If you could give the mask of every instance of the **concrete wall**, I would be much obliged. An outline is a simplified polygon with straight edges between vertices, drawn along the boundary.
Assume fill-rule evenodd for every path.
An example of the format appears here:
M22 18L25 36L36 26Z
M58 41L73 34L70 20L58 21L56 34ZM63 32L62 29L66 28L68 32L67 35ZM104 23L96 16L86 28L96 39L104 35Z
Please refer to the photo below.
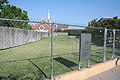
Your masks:
M28 30L15 28L7 27L0 27L0 49L4 49L16 46L26 44L32 42L37 41L44 37L48 37L48 33L46 32L37 32L33 30Z

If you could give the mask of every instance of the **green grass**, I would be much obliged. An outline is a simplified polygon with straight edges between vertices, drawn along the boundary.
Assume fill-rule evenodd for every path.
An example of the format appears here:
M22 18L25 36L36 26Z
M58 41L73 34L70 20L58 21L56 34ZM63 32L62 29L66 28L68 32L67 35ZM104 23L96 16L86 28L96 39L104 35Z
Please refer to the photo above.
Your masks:
M2 50L0 50L0 79L7 80L17 80L15 79L22 80L37 80L41 79L41 80L45 78L46 77L50 77L50 57L51 53L50 42L50 38L44 38L36 42L31 43L26 45L18 46L13 48ZM67 36L56 36L58 37L54 37L54 75L58 75L63 73L71 71L76 70L78 69L79 51L79 39ZM103 54L103 48L102 46L92 45L92 54L91 58L90 65L93 65L97 63L102 62ZM112 50L109 46L107 49L107 58L110 58L112 53L111 50ZM82 61L82 67L86 67L87 66L86 61ZM120 53L120 50L118 49L116 49L116 53Z

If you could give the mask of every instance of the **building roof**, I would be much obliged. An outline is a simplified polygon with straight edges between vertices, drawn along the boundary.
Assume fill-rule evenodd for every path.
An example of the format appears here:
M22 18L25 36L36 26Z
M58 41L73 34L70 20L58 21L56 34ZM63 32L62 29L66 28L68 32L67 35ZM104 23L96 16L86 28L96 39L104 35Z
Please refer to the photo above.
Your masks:
M42 23L38 23L34 25L33 24L32 28L37 31L44 31L51 32L51 24ZM44 30L40 30L39 28L41 27L44 26L45 27ZM46 20L42 20L39 22L48 22Z
M112 18L100 18L102 19L98 20L98 22L102 22L107 20L114 19Z

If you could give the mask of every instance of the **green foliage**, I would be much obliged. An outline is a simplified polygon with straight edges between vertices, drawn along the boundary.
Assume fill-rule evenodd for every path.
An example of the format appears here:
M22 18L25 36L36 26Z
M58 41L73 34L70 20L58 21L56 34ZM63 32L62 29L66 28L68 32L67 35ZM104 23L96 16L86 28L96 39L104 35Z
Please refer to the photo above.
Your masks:
M80 36L80 34L86 32L85 30L67 30L66 33L67 31L69 35L76 36Z
M15 6L8 4L9 2L6 0L1 0L0 3L0 18L12 19L23 20L29 20L29 19L27 15L27 11L24 11L20 8L18 8ZM31 26L27 23L29 22L22 22L8 21L0 21L0 26L14 27L18 28L31 29Z
M103 43L104 39L103 40L104 36L104 29L99 29L95 28L97 29L89 28L90 27L101 27L105 28L105 27L109 29L120 29L120 18L116 17L112 17L114 18L101 18L100 20L96 19L92 20L88 25L89 27L87 29L90 34L91 32L93 39L92 37L92 42L96 43L97 44L102 45L104 44L100 44ZM108 31L108 33L109 33L109 32Z
M99 20L95 19L91 21L88 25L88 26L97 27L105 27L109 29L120 29L120 18L116 17L112 17L114 18L102 18Z
M93 43L97 45L103 45L104 41L104 29L97 29L89 28L89 27L85 30L88 30L86 31L92 35L92 39L91 37L92 40L92 44Z
M8 1L6 0L0 0L0 9L2 9L2 7L8 4Z

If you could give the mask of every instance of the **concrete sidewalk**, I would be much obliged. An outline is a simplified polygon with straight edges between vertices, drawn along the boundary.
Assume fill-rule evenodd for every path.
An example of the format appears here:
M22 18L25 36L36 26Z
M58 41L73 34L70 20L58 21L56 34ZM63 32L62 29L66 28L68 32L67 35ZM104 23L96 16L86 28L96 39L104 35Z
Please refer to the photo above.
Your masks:
M97 75L87 79L85 80L120 80L120 65L117 66L111 69L101 73Z

